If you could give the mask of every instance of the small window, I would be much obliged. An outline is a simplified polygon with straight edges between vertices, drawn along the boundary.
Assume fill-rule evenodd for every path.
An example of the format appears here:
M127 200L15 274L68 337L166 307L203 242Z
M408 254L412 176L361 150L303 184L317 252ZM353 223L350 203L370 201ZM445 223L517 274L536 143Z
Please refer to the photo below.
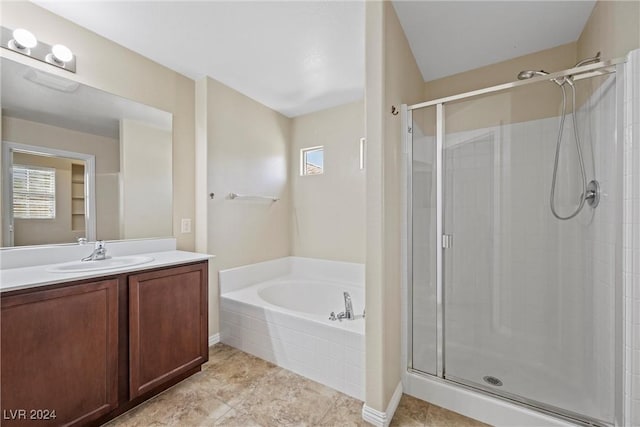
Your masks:
M12 167L13 213L14 218L27 219L55 219L55 169L20 165L15 165Z
M301 151L301 168L300 173L302 176L309 175L316 175L323 174L323 169L324 157L323 146L314 147L303 149Z

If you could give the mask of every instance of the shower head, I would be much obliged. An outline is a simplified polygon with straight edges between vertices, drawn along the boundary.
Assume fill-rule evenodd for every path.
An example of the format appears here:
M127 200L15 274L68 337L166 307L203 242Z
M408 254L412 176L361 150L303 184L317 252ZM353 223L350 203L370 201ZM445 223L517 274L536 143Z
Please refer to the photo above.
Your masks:
M533 77L547 75L550 74L542 70L537 71L533 70L526 70L519 73L518 72L517 78L520 80L524 80L529 79Z
M550 74L543 70L524 70L519 72L517 76L518 80L523 80L530 79L534 77L543 76ZM599 62L601 57L601 52L597 52L597 54L593 57L584 59L575 64L574 68L593 63ZM564 86L564 83L568 83L573 86L572 76L567 76L562 78L552 79L551 80L560 86Z

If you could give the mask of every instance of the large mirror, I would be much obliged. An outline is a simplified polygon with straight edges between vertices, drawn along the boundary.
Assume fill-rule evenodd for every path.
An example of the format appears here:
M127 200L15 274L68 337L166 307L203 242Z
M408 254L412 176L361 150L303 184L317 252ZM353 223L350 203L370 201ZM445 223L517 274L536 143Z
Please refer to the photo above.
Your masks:
M47 244L75 243L82 238L89 240L115 240L172 236L172 114L6 59L1 57L2 156L1 163L2 190L1 195L1 247Z

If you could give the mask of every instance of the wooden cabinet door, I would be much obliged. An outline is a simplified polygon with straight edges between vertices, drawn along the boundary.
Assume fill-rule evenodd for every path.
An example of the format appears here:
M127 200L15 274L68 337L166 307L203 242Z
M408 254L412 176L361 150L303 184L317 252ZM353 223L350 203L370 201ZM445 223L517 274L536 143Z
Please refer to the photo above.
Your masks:
M129 327L130 355L130 398L142 395L167 381L200 365L208 360L207 311L207 294L208 288L207 263L186 266L148 272L129 276Z
M81 425L95 419L117 407L118 303L118 280L105 280L48 290L38 290L12 295L3 295L1 299L1 381L0 400L3 426L16 426Z

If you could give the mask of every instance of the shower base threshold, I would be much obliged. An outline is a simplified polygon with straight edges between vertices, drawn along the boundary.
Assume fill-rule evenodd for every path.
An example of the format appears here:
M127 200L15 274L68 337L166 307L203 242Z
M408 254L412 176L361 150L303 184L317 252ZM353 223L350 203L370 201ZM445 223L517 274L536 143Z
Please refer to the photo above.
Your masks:
M475 391L488 394L497 398L512 402L518 405L523 405L536 411L540 411L555 417L559 417L568 421L579 425L605 427L612 425L608 423L577 413L565 410L561 408L537 401L527 399L515 394L509 393L505 391L499 391L490 386L485 386L481 384L455 377L456 376L446 375L444 380Z
M604 386L580 386L580 379L569 376L569 366L557 366L542 367L522 359L517 361L517 369L514 365L515 361L502 356L498 353L493 354L477 351L458 345L449 345L444 373L445 379L503 398L556 414L595 425L611 425L613 421L613 389L609 390Z
M536 427L542 426L567 427L579 425L592 425L607 426L608 424L593 420L578 419L564 415L535 406L487 392L475 387L415 371L407 371L403 373L403 392L410 395L464 415L495 426L505 426Z

